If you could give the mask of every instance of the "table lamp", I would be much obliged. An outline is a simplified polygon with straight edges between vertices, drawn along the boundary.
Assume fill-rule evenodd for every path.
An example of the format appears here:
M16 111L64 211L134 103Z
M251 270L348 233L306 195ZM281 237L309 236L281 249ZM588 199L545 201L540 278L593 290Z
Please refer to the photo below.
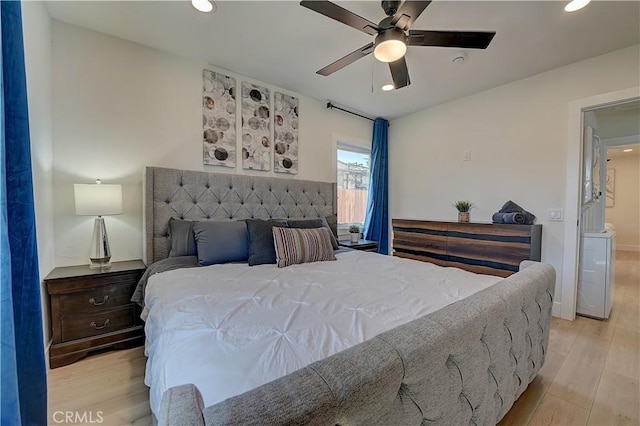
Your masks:
M97 216L95 220L90 255L90 268L95 269L105 269L110 267L111 254L105 224L102 216L122 214L122 186L117 184L104 184L98 179L95 184L74 184L74 189L75 207L76 215Z

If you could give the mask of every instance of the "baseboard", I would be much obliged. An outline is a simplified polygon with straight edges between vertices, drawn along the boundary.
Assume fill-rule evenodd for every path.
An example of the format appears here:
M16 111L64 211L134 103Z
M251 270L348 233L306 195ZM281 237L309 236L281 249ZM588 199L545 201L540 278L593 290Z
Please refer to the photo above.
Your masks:
M47 372L50 368L50 361L49 363L50 357L50 351L52 343L52 339L50 339L46 345L45 354L45 360Z
M554 301L552 308L552 316L555 317L561 318L561 302Z
M616 251L625 251L636 252L640 252L640 245L624 244L620 244L616 243Z

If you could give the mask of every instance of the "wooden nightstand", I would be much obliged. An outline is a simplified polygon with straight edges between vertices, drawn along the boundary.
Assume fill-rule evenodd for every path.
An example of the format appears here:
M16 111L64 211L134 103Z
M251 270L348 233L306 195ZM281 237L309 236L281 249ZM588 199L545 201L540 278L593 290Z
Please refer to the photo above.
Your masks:
M138 346L144 342L143 326L138 305L130 301L137 283L146 269L144 263L138 259L133 261L113 262L111 268L103 270L90 269L88 265L55 268L44 280L50 297L51 307L51 314L50 318L53 343L50 350L50 367L55 368L70 364L84 357L91 351L111 347L120 349Z
M378 244L376 241L360 239L359 241L354 243L348 240L337 241L340 246L351 248L357 250L372 252L377 252Z

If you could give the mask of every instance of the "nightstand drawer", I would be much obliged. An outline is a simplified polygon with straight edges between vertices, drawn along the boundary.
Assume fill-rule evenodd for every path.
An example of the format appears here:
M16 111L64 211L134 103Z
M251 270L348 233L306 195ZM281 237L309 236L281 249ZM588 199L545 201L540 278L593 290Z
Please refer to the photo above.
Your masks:
M135 303L122 308L105 311L89 315L83 315L67 316L61 320L61 336L63 342L94 336L135 326L137 323L136 319L137 311Z
M136 283L126 284L112 285L95 288L89 290L70 293L60 295L60 308L63 315L74 315L77 313L87 313L91 314L120 307L130 304L132 295L135 289Z

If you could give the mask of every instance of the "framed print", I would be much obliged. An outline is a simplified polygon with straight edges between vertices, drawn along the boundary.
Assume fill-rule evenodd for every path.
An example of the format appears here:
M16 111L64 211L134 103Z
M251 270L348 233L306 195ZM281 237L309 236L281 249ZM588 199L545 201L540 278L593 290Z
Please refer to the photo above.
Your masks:
M202 113L203 131L203 164L230 167L236 167L236 98L235 94L236 86L235 78L231 77L205 69L203 69L202 77L203 81Z
M606 180L606 198L605 207L614 207L614 203L615 199L614 200L615 190L615 169L607 169Z
M258 170L269 171L271 166L270 90L267 88L245 82L242 83L242 161L243 169Z
M297 98L276 92L274 96L275 102L274 107L275 111L274 116L274 171L279 173L298 174L298 138L299 100Z

